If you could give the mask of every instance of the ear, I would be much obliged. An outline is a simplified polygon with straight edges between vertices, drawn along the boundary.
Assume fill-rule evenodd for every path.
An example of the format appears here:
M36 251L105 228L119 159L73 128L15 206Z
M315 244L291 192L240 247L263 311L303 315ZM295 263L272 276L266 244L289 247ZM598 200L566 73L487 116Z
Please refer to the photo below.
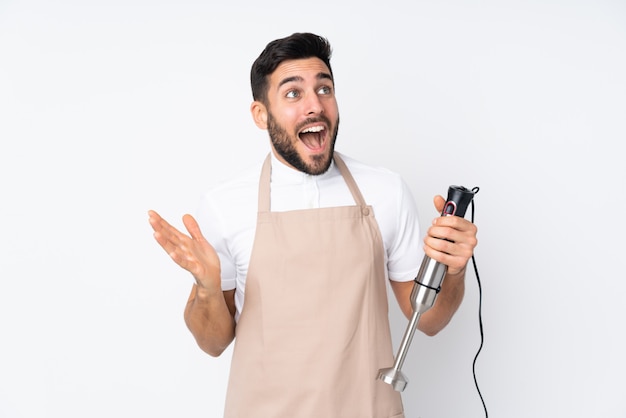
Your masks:
M250 110L254 121L257 126L261 129L266 130L267 128L267 114L268 114L266 106L262 103L258 101L254 101L251 105Z

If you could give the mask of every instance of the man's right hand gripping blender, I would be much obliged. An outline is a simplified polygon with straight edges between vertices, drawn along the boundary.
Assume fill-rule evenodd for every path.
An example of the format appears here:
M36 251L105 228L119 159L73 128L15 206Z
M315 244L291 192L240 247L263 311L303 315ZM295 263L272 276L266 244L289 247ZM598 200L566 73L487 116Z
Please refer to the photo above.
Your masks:
M447 266L436 261L424 254L420 269L414 281L415 281L410 297L413 313L398 350L393 367L379 370L379 379L392 386L397 391L403 391L408 383L407 377L400 371L403 364L420 317L423 313L433 306L437 295L440 290L443 279L447 271ZM467 209L477 190L470 190L460 186L449 186L448 195L441 216L457 216L464 217Z

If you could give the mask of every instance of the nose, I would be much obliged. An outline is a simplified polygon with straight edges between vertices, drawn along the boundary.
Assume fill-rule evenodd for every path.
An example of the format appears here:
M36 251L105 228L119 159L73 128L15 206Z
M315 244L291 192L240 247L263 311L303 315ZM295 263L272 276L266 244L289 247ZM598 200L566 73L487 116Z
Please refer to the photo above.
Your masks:
M304 112L308 115L322 114L324 112L324 108L322 102L317 94L313 93L308 95L306 102L306 109L305 107L306 112Z

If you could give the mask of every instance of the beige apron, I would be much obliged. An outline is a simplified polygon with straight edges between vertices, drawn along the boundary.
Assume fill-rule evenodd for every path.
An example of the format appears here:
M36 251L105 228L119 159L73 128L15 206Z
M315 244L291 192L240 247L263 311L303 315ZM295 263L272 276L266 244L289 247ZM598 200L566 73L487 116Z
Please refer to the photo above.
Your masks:
M336 155L334 160L358 205L353 206L300 210L285 212L270 212L270 157L264 162L259 187L259 207L256 234L245 287L245 304L236 328L236 337L225 408L226 418L404 418L400 394L377 378L379 368L389 366L393 361L389 324L383 246L379 230L371 207L367 206L353 178L340 157Z

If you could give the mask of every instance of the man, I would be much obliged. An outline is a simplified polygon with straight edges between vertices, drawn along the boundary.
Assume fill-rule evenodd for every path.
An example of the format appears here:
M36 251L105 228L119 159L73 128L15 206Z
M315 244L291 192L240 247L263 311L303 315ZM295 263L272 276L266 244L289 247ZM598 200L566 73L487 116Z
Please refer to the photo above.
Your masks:
M257 126L268 131L272 150L262 165L208 191L199 211L199 222L189 215L182 217L189 236L175 229L152 210L149 214L155 238L177 264L191 273L195 280L185 311L185 320L201 349L217 357L235 340L225 411L225 417L387 418L404 416L400 394L377 378L378 370L394 362L388 319L386 286L389 282L405 316L412 315L409 296L424 253L449 267L435 305L420 318L419 329L432 336L447 325L463 299L465 267L477 243L475 225L459 217L437 217L420 245L416 207L410 192L401 177L385 169L370 167L334 151L339 115L330 60L331 49L326 39L310 33L298 33L269 43L251 68L252 99L251 114ZM434 206L441 212L445 200L437 195Z

